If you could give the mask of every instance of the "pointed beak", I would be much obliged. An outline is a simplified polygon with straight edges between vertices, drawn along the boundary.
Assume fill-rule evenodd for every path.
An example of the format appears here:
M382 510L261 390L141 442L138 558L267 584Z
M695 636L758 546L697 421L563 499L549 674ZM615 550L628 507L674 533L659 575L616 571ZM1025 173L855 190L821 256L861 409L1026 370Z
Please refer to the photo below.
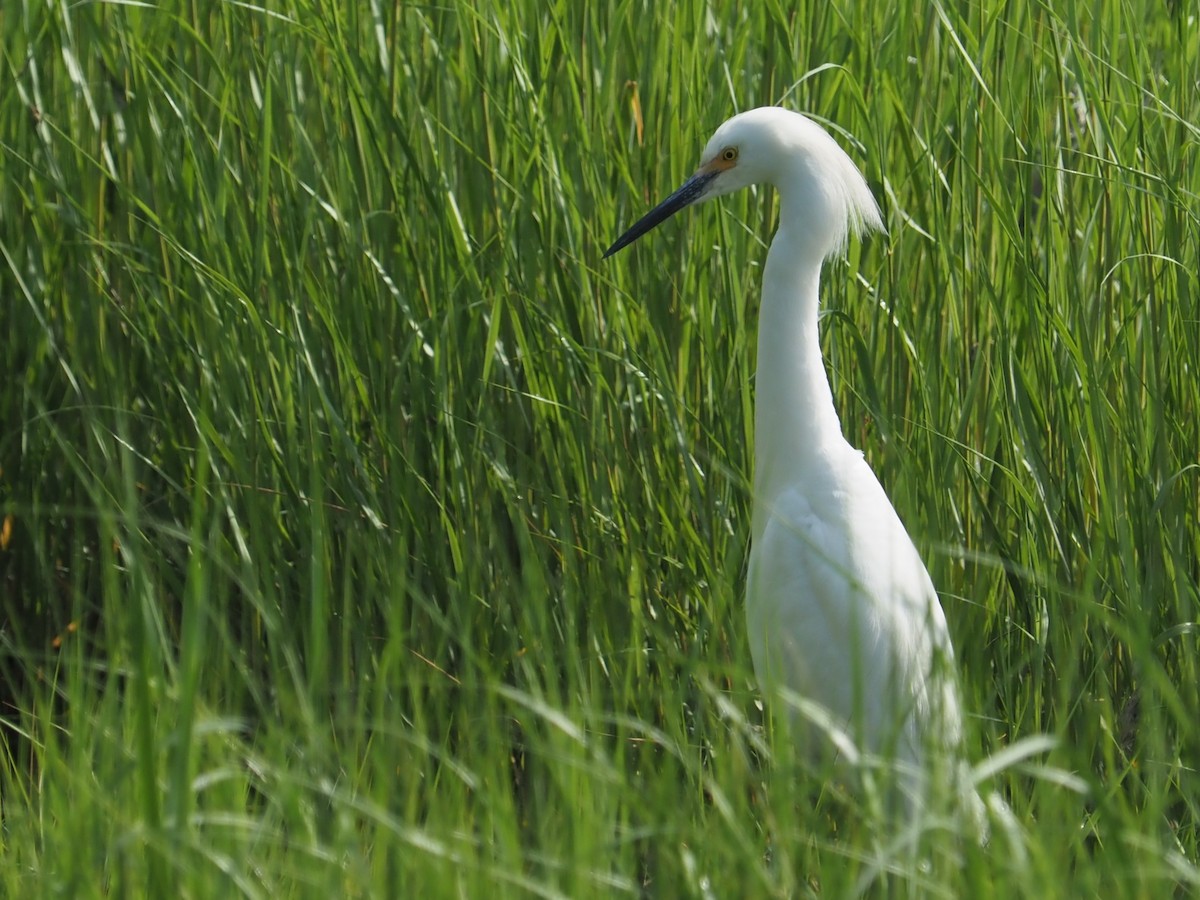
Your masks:
M607 258L636 240L679 211L701 199L712 180L723 170L716 168L708 168L697 172L678 189L634 224L605 251L602 258Z

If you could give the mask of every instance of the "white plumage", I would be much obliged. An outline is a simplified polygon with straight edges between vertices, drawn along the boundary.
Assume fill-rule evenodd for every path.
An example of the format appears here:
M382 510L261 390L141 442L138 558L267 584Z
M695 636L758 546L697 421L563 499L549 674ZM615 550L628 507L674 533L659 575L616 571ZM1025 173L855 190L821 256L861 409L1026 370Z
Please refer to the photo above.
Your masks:
M819 349L818 290L822 262L844 247L848 234L884 228L875 201L860 171L826 131L807 117L778 108L760 108L740 114L723 123L705 147L700 168L682 187L633 226L604 254L611 255L684 207L758 183L773 184L780 194L780 221L763 271L756 382L754 512L746 603L749 637L756 674L765 693L774 700L782 687L819 706L853 749L895 762L911 809L924 798L935 755L949 762L959 741L961 722L949 635L933 584L905 528L864 458L844 439ZM793 715L793 732L812 754L833 746L807 716Z

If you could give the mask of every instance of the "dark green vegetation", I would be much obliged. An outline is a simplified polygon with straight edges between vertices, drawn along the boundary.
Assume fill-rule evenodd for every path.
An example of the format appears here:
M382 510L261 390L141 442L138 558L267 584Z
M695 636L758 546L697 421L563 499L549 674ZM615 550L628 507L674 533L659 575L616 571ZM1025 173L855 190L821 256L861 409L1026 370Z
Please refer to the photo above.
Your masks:
M0 544L0 894L7 896L708 896L877 896L1165 898L1200 890L1200 599L1200 212L1200 25L1187 2L891 3L863 0L756 4L384 3L172 4L0 2ZM880 199L890 230L826 271L826 352L847 435L867 453L930 564L960 652L974 759L996 763L984 788L1006 797L1014 815L983 851L932 830L927 869L894 858L871 816L762 736L742 627L757 281L773 210L763 191L697 210L601 265L602 248L692 169L711 130L737 109L778 101L834 123ZM1041 734L1058 739L1050 751L1018 743Z

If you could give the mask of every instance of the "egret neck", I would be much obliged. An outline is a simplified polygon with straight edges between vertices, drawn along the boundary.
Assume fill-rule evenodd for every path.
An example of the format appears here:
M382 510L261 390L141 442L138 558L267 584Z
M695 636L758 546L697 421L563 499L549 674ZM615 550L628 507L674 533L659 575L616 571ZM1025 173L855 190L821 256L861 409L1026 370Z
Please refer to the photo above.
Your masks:
M789 222L789 197L782 195L781 222L769 250L763 276L756 373L754 509L753 538L758 540L780 491L795 485L797 473L810 471L818 477L833 442L844 443L820 349L818 324L821 253L806 250L805 232Z

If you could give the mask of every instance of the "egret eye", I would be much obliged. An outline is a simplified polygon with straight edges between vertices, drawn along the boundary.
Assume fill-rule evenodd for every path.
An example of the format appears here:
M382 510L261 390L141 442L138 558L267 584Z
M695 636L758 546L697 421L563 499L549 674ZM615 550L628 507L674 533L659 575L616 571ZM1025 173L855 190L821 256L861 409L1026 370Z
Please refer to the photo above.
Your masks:
M738 156L738 150L734 147L728 147L721 154L723 161L732 162L736 160Z

